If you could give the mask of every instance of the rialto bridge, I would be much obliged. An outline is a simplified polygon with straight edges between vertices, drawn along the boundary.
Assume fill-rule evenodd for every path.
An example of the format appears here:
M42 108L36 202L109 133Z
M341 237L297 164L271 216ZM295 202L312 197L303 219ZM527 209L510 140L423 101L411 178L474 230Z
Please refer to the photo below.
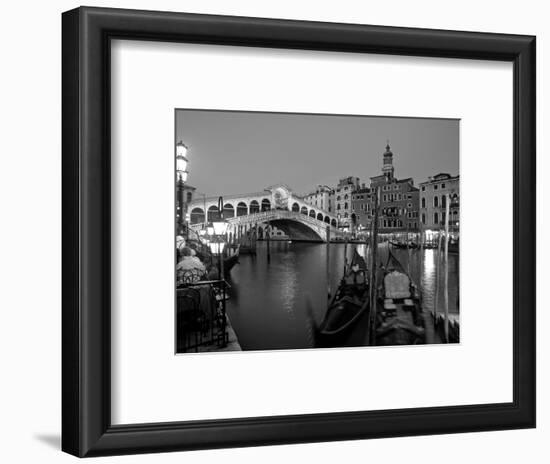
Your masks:
M277 185L268 188L261 192L223 197L223 216L230 224L229 232L234 236L242 236L254 228L258 233L258 226L263 232L267 224L276 227L294 240L317 240L326 241L328 229L332 238L340 236L341 232L337 228L337 218L328 212L305 202L300 196L296 195L285 185ZM201 228L204 221L210 222L219 218L218 197L198 197L186 206L190 214L191 228L196 229Z

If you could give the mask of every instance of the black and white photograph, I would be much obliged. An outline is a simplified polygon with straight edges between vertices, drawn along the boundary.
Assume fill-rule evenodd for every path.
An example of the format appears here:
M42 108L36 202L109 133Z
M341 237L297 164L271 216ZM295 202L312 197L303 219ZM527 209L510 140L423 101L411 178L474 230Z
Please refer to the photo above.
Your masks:
M175 340L176 353L281 350L460 343L460 218L460 119L256 112L216 110L175 109L175 279L176 283Z

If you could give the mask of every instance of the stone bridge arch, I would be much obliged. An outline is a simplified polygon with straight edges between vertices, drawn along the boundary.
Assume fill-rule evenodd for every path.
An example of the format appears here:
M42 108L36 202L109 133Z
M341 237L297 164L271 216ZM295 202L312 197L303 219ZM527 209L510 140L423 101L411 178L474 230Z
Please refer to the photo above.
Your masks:
M274 211L286 211L296 214L300 214L333 227L337 227L337 218L329 212L308 203L301 197L292 193L288 187L283 185L277 185L268 188L261 192L223 197L223 211L225 219L230 219ZM191 226L219 217L218 206L218 197L202 197L198 196L186 206L191 213Z

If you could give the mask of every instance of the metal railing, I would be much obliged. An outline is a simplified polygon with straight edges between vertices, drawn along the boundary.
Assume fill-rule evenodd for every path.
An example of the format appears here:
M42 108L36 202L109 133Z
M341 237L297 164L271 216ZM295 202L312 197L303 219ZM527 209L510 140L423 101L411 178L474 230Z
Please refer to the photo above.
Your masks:
M176 323L176 353L211 351L227 346L228 341L226 306L226 289L227 283L223 280L197 280L192 271L189 275L183 277L182 282L177 288Z

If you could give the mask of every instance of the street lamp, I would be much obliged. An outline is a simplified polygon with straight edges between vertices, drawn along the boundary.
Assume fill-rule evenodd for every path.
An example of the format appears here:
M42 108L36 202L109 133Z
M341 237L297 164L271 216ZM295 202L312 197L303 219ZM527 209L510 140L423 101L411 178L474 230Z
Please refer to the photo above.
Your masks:
M223 254L226 243L226 235L229 224L224 220L223 213L223 197L218 197L218 217L206 226L206 234L208 237L208 245L212 254L219 256L219 265L220 279L224 279L223 270Z
M178 177L178 180L182 179L185 183L188 174L187 169L188 161L187 157L188 147L180 140L176 145L176 169Z
M187 155L188 151L188 147L180 140L176 145L176 168L177 190L177 222L178 234L183 234L184 225L186 214L186 210L184 200L184 185L188 177L188 173L187 169L188 163Z

